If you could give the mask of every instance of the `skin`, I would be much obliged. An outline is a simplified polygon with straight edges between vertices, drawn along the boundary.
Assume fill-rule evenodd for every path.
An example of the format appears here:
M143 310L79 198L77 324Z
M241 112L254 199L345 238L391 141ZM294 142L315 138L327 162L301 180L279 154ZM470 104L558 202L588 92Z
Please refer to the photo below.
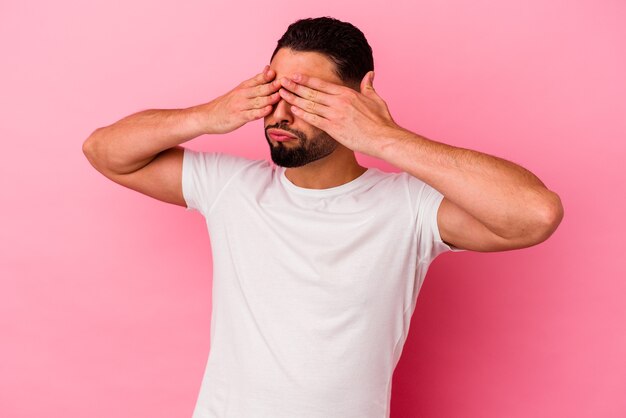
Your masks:
M455 147L428 139L399 126L393 119L385 102L376 92L373 85L374 72L370 71L363 78L358 92L333 79L330 67L315 67L316 74L311 72L319 57L300 56L298 64L306 71L299 70L296 65L278 66L281 98L290 105L289 110L294 120L302 126L310 125L326 132L345 147L341 149L355 151L381 159L422 180L445 195L438 212L438 224L442 241L456 247L479 251L500 251L528 247L542 242L554 232L563 217L563 207L557 194L549 190L534 174L514 163L476 151ZM326 170L339 178L354 170L350 157L344 153L314 166L291 170L291 179L302 184L312 184L315 176L322 175L328 183L334 183Z
M364 173L368 169L359 165L352 150L346 147L340 142L336 141L329 136L336 146L335 150L327 156L300 167L285 169L285 176L295 185L306 188L319 189L334 187L350 181ZM270 64L270 69L276 73L276 79L284 81L285 77L300 71L305 71L307 75L335 84L343 84L335 72L335 64L322 54L315 52L297 52L284 48L278 51ZM326 133L321 129L295 116L288 101L282 96L280 101L275 105L272 112L264 118L265 127L281 124L302 132L310 139ZM291 148L303 146L295 141L279 143L268 138L270 147L281 146Z
M322 137L337 144L329 154L305 165L286 169L285 174L294 185L307 188L330 188L352 181L367 170L356 162L354 153L358 152L382 159L432 186L444 195L437 217L441 239L455 247L478 251L500 251L528 247L546 240L558 226L563 216L563 208L558 195L550 190L532 173L520 166L497 157L431 140L399 126L393 119L385 102L374 89L372 70L364 76L357 91L345 85L336 75L332 61L316 52L296 52L282 48L263 71L210 102L184 109L150 109L130 115L110 125L96 129L83 143L83 152L95 169L114 182L159 200L187 207L182 192L183 143L204 134L225 134L251 121L264 118L265 127L277 124L304 133L304 143ZM297 142L281 144L286 147L303 146ZM268 139L268 146L277 146Z

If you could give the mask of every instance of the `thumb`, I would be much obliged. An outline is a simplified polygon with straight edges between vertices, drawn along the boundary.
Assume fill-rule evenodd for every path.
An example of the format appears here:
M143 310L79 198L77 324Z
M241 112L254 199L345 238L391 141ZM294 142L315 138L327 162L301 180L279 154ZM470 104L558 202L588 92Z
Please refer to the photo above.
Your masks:
M360 89L362 94L366 94L371 92L374 90L373 83L374 75L374 71L369 71L363 78L360 85Z

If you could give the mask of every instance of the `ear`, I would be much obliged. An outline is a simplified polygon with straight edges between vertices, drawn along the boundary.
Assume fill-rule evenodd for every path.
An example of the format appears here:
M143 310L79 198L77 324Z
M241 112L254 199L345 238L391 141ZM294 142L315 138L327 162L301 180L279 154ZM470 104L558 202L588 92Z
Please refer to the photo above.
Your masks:
M373 83L374 75L374 71L369 71L363 78L360 85L360 90L362 94L366 94L370 93L374 90Z

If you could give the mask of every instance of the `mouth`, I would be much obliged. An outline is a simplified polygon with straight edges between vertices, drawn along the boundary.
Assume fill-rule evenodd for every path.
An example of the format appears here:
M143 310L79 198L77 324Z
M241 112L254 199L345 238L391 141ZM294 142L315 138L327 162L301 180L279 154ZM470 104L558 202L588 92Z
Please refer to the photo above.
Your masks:
M284 142L293 140L297 139L297 137L285 131L277 129L269 129L267 132L268 135L272 140L280 142Z

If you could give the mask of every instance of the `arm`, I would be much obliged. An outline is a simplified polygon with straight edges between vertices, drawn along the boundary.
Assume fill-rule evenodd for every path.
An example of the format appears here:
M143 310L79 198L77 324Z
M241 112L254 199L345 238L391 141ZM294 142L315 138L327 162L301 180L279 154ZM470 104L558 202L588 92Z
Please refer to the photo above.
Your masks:
M388 132L385 146L379 152L378 156L432 186L445 196L438 211L438 222L441 236L444 241L456 247L480 251L500 251L532 246L544 241L555 231L563 216L563 209L558 195L548 189L534 174L514 163L476 151L455 147L428 139L403 129L393 129Z
M183 148L179 145L203 134L227 133L236 129L248 122L263 117L271 112L272 105L280 99L276 92L280 85L274 80L275 74L267 65L263 72L244 82L229 92L208 103L184 109L157 109L147 110L130 115L109 126L96 129L83 143L83 152L94 168L112 181L160 200L182 206L186 206L182 193L182 170Z
M323 130L350 149L382 159L420 179L442 193L444 197L438 212L438 224L442 240L456 247L479 251L500 251L532 246L545 240L555 231L563 216L563 208L557 194L547 189L537 177L524 168L505 160L475 151L455 147L427 139L398 126L392 118L385 102L375 92L373 86L373 72L368 72L361 82L360 92L318 79L297 74L280 80L283 87L278 93L291 104L294 115ZM303 109L315 109L311 113Z

